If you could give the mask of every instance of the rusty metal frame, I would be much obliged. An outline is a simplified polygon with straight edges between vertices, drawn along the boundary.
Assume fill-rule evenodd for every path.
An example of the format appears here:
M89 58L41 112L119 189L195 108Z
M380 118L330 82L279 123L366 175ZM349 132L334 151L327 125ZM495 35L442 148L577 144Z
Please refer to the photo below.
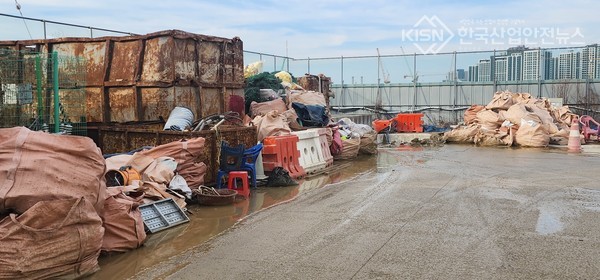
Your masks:
M148 115L144 108L158 108L143 103L147 101L153 104L168 104L161 107L161 112L152 111L152 115L162 115L167 118L164 106L171 108L180 105L196 107L195 113L197 117L218 113L223 113L226 108L227 94L233 90L241 94L244 87L243 68L243 42L237 37L230 39L190 33L177 30L166 30L145 35L125 36L110 36L94 38L61 38L41 40L0 41L0 48L22 49L26 46L45 46L45 50L49 52L55 50L71 52L67 55L83 56L88 61L88 76L85 87L94 94L99 91L100 97L88 97L88 112L95 108L94 115L87 116L90 122L109 122L148 121L143 117ZM193 44L194 48L193 53L177 53L176 46L182 39L184 44ZM205 97L205 91L211 89L217 90L218 99L214 94ZM154 94L147 96L142 95L141 89L150 89ZM217 71L205 70L208 75L202 76L202 67L212 67ZM193 65L194 69L183 67L178 70L177 63ZM149 71L158 70L158 72L144 72L145 65L153 65ZM180 96L191 104L178 104ZM147 44L153 40L154 49L149 49ZM168 100L159 100L155 98L164 98L165 94L169 94ZM208 46L201 55L199 49ZM126 44L137 40L138 44ZM204 63L202 59L207 59L211 63ZM204 108L210 108L208 112L203 112ZM115 109L111 105L119 104ZM162 56L167 51L170 55ZM115 101L110 99L116 95ZM130 76L133 67L133 77ZM179 79L179 75L186 77Z

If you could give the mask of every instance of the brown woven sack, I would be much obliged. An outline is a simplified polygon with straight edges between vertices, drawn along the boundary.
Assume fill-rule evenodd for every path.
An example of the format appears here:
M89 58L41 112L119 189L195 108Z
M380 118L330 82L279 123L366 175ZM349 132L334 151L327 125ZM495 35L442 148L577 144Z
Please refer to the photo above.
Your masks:
M56 135L33 131L23 127L0 129L0 214L10 209L19 214L24 212L38 202L48 200L85 197L87 201L93 204L97 212L101 216L106 195L105 190L106 186L104 177L105 169L105 162L99 149L91 139L86 137L63 135Z
M109 195L105 203L104 227L105 231L104 237L102 243L102 251L113 252L125 252L140 247L144 242L146 238L143 221L139 207L142 203L144 192L139 192L137 196L129 196L124 194L119 187L112 187L108 189Z
M174 158L177 163L177 173L185 178L188 186L196 188L204 183L204 176L207 171L207 165L202 161L206 158L205 154L210 153L205 148L205 139L201 137L191 139L171 142L163 145L157 146L149 150L139 152L140 155L148 156L154 159L161 157L169 157Z
M475 122L477 113L485 109L485 106L479 105L473 105L465 111L464 116L464 123L467 124L467 125Z
M255 102L256 101L251 102L250 107L251 117L254 117L264 115L271 111L275 110L279 113L283 113L283 112L288 110L288 109L285 103L282 98L278 98L273 100L259 103Z
M472 124L468 126L460 126L450 131L445 133L443 138L446 142L465 143L474 143L474 139L476 135L480 129L480 125L476 124Z
M82 197L77 199L55 199L47 201L39 201L21 215L11 214L0 221L0 279L44 279L60 277L65 278L78 278L94 272L99 269L97 260L99 255L104 231L101 219L92 205L86 198Z
M360 139L360 142L359 153L364 154L377 154L377 145L376 143L377 133L373 132L364 134Z
M351 159L357 157L359 151L361 139L361 138L356 137L358 138L354 138L343 140L342 141L342 149L341 154L337 155L334 155L334 159Z
M289 135L291 132L291 130L284 115L280 114L276 111L271 111L263 116L258 116L254 118L252 122L257 128L258 132L257 137L258 141L261 141L265 138L271 136Z
M526 147L545 147L549 145L550 140L550 136L546 130L545 126L542 123L540 117L534 114L528 114L522 119L518 131L517 129L515 140L518 145Z
M502 124L504 120L503 118L504 117L499 114L491 110L485 110L481 111L476 114L476 119L479 124L480 124L482 129L487 130L493 130L491 131L498 129Z
M491 101L487 104L485 108L489 110L508 110L508 108L514 104L513 97L512 93L507 91L499 91L494 94L492 101Z
M290 109L293 102L300 103L307 105L314 105L327 106L327 104L324 96L322 93L314 91L308 91L292 90L289 96L290 103L288 104Z

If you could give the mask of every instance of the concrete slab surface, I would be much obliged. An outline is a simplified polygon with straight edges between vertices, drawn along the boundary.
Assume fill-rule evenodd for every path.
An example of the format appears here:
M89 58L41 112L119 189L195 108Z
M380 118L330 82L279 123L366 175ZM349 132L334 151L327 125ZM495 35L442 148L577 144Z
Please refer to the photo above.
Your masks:
M600 272L600 156L592 154L570 154L562 150L543 149L480 148L471 146L447 145L443 147L411 151L390 149L380 151L377 162L386 164L386 168L360 175L349 181L333 184L304 194L294 201L256 213L224 234L138 274L135 278L198 279L490 279L597 279Z

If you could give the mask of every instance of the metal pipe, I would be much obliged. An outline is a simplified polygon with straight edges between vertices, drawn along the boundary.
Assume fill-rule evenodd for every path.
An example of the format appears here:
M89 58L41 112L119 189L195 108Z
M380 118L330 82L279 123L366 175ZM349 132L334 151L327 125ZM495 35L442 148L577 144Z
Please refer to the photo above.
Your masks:
M53 80L54 102L54 133L58 133L60 128L59 113L59 104L60 100L59 95L59 81L58 64L59 66L58 59L58 52L54 51L52 53L52 59L53 65L52 69L53 73Z
M341 56L341 80L342 92L342 96L344 96L344 56ZM344 98L343 101L345 102Z
M39 54L35 56L35 64L36 82L37 104L37 118L40 122L40 126L41 125L41 121L42 119L44 107L42 103L43 103L42 90L42 81L41 62L41 58Z
M456 107L458 99L458 86L457 67L457 54L455 50L454 55L454 70L453 74L454 78L454 92L453 109ZM455 122L458 122L458 114L455 114Z
M321 75L317 75L318 78L319 90L320 93L323 93L322 88L322 84Z
M47 21L49 23L68 26L75 27L84 28L86 29L90 27L86 26L75 24L60 22L48 20L19 16L12 15L8 14L0 13L0 16L4 16L9 17L23 19L41 22L44 22L44 25ZM108 32L124 34L129 35L139 35L133 33L114 30L102 28L95 28L95 29Z
M414 112L416 107L417 97L417 81L418 77L416 68L417 66L417 55L418 54L414 53L413 60L413 86L414 90L413 103L411 110L411 112Z

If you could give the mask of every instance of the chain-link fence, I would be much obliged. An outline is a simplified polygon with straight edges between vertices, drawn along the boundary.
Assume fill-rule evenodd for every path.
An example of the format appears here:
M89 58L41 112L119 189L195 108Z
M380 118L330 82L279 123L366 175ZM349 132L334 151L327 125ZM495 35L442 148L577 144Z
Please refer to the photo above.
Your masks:
M397 54L381 54L373 48L373 55L297 58L244 50L244 65L263 60L263 72L286 71L297 77L307 74L323 74L331 78L333 95L330 105L343 110L356 107L370 109L365 113L378 112L424 112L429 122L441 121L460 122L463 110L472 104L486 104L497 90L510 90L516 92L527 92L536 97L559 98L563 104L568 105L578 114L588 114L600 119L600 45L563 48L530 48L519 46L503 50L474 51L439 53L433 54L405 53L400 46ZM131 35L132 33L53 21L0 14L0 22L25 21L31 30L12 29L3 34L13 40L34 38L81 37L95 37L107 35ZM12 90L16 92L29 92L26 87Z
M0 127L26 126L33 130L41 130L56 133L61 133L81 135L86 135L87 131L86 124L85 61L81 58L68 56L60 56L55 53L48 54L24 50L18 51L2 49L0 53Z

